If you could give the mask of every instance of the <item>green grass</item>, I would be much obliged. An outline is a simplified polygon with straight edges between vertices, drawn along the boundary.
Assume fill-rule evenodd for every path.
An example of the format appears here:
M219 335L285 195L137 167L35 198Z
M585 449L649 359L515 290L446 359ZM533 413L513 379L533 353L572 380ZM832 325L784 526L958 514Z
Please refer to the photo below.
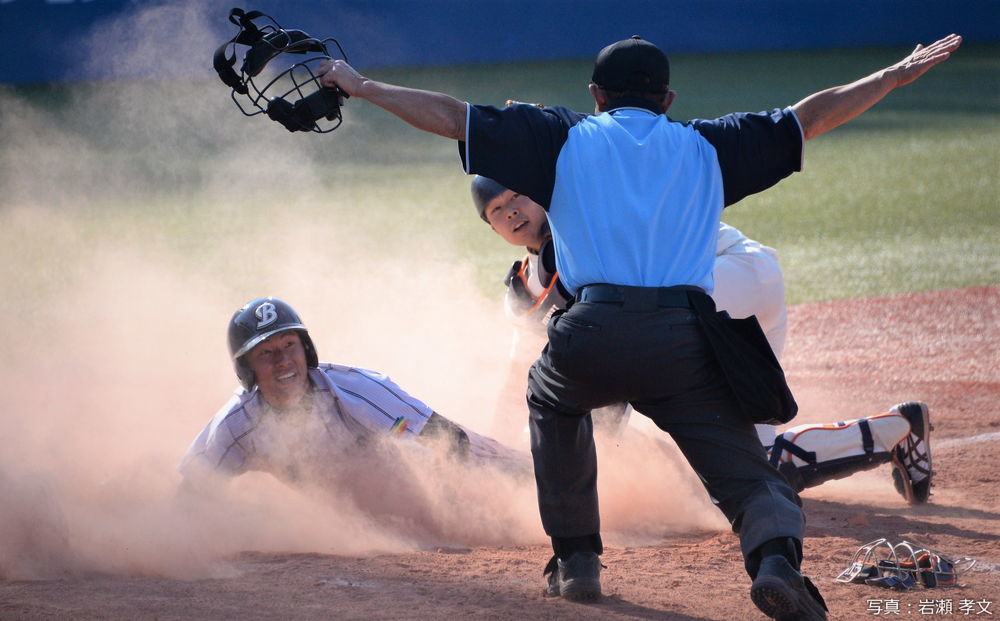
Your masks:
M264 118L242 118L218 83L134 82L0 89L0 240L4 267L0 284L45 297L71 281L85 279L84 260L94 248L125 244L151 248L185 270L208 277L218 273L221 287L240 289L282 280L280 269L256 270L242 264L277 228L286 238L305 225L310 240L326 236L359 252L391 257L443 256L470 267L486 295L499 296L499 280L520 251L505 245L475 216L454 144L416 131L368 103L348 100L343 128L324 136L289 134ZM999 283L1000 265L996 244L1000 236L1000 46L968 46L915 84L895 92L858 120L807 144L805 171L727 210L724 220L780 251L791 303ZM674 118L711 117L738 110L762 110L789 105L818 89L848 81L893 62L909 50L877 49L673 56L673 82L680 96L671 113ZM590 60L465 67L370 70L370 77L446 92L474 102L502 104L507 97L589 110L586 89Z

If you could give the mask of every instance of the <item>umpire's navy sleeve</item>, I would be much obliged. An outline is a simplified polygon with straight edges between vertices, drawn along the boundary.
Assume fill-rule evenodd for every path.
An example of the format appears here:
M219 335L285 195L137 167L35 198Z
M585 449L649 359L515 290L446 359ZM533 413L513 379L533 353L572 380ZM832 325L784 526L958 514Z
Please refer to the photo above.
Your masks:
M460 155L467 173L485 176L516 192L527 196L548 210L555 179L556 161L570 128L586 115L559 107L541 109L530 104L516 104L502 109L490 106L468 105L466 142L459 142Z
M798 120L790 108L775 110L771 113L735 113L713 120L694 120L689 123L715 147L723 178L725 206L729 206L747 196L767 189L794 172L801 170L804 136Z

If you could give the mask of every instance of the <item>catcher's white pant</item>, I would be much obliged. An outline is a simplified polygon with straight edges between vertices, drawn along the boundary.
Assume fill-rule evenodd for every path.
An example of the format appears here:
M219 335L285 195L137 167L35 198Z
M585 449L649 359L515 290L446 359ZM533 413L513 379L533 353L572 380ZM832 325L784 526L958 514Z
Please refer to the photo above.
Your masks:
M755 314L776 356L780 359L784 348L787 331L787 312L783 277L776 250L748 238L735 228L722 224L719 231L717 254L713 270L714 284L713 298L718 309L726 311L734 318L745 318Z
M714 291L712 296L718 309L726 311L734 318L740 319L755 315L776 357L780 360L787 335L787 313L783 277L776 251L744 236L740 231L723 223L720 227L717 245L717 255L713 272L714 280ZM765 446L771 446L775 437L775 427L771 425L756 425L758 435Z
M910 433L910 425L905 417L894 411L868 417L834 423L803 424L787 429L772 439L771 444L765 447L771 463L782 472L796 491L876 467L892 460L893 449ZM595 420L595 426L608 433L620 433L622 429L621 420L628 416L628 424L645 433L654 434L655 426L646 416L631 416L631 405L614 410L612 405L604 416Z

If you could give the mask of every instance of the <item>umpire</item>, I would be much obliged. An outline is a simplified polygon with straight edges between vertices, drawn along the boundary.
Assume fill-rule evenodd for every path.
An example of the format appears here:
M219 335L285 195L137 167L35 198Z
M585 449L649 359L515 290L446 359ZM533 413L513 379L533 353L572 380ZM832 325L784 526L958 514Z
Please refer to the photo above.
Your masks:
M761 580L762 557L768 557L764 570L777 581L755 583L753 597L768 614L811 611L816 619L825 617L821 598L798 573L805 520L796 493L767 462L751 421L741 412L692 309L691 297L711 293L715 238L723 206L774 184L800 168L803 138L797 121L790 109L755 115L732 115L716 122L674 123L665 114L676 94L669 90L668 58L654 45L635 36L606 47L597 57L590 87L598 114L577 121L559 151L549 212L561 278L576 301L548 324L549 345L529 372L528 393L532 447L543 526L552 537L555 556L550 565L549 593L574 600L594 599L600 595L600 552L596 457L590 410L626 400L670 434L740 536L748 572ZM468 155L473 163L493 155L476 150ZM473 132L468 144L478 145L485 139Z
M740 537L746 569L753 580L750 597L765 614L780 619L826 619L826 607L816 588L799 572L804 521L798 497L766 460L750 419L743 412L698 321L711 290L715 239L723 207L767 188L801 167L803 143L857 116L895 88L913 81L958 48L962 38L951 35L866 78L812 95L788 108L760 114L733 114L711 121L674 122L664 114L673 102L667 57L653 44L636 37L608 45L597 57L590 86L597 114L585 116L566 109L515 105L505 108L470 105L443 94L368 80L340 59L322 66L322 83L378 105L420 129L457 140L466 171L489 177L548 209L560 277L576 302L548 324L549 344L529 372L528 393L533 454L541 518L556 553L548 567L548 593L579 601L600 597L601 541L596 485L597 467L590 412L595 407L626 401L670 433Z

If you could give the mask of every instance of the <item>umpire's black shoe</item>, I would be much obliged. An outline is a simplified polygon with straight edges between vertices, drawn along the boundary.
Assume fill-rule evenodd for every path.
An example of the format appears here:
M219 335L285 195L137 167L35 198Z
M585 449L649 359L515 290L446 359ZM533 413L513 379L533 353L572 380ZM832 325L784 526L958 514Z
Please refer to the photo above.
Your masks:
M771 555L763 559L758 573L752 584L750 593L752 601L766 616L779 621L827 621L827 608L824 600L814 585L794 568L783 555Z
M571 554L566 561L553 556L546 567L544 573L549 576L545 595L551 597L560 597L573 601L595 601L601 597L601 589L599 576L602 566L599 556L594 552L577 552Z

